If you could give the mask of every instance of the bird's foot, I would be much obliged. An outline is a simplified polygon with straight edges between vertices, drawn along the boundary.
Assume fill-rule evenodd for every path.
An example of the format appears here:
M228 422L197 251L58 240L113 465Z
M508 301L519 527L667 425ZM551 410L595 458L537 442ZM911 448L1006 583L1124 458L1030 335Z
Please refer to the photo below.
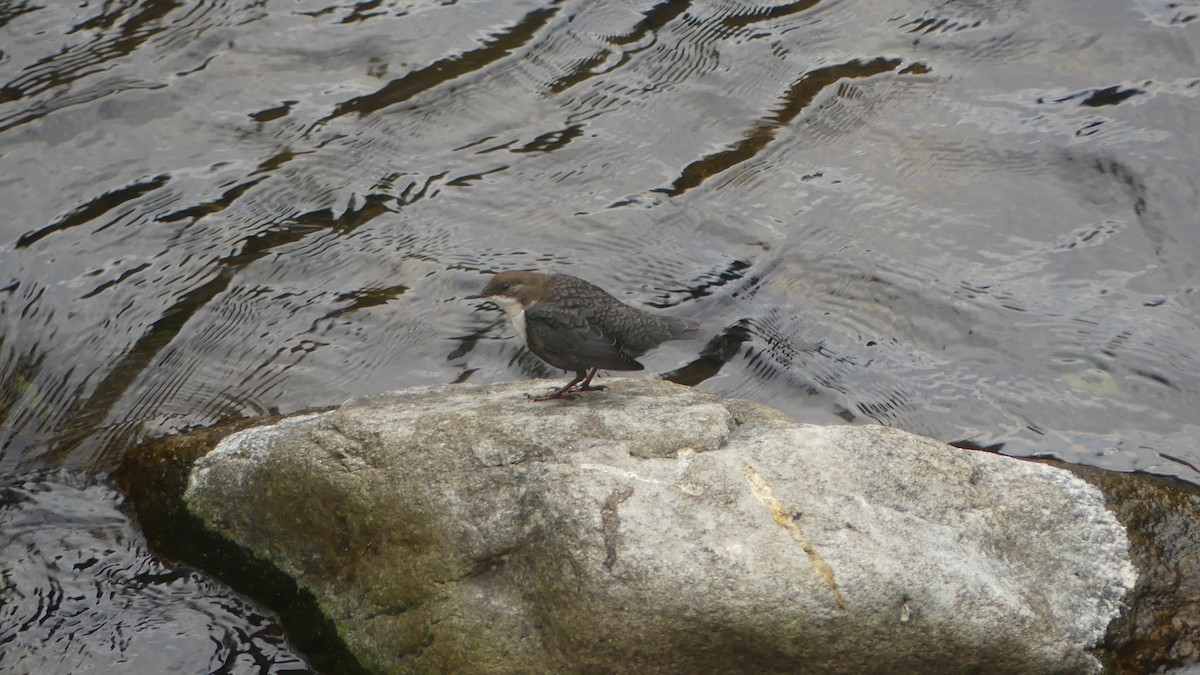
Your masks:
M533 396L526 393L526 397L533 401L545 401L562 399L565 400L571 400L575 398L575 394L579 389L576 382L571 382L565 386L553 390L548 394L540 396Z
M578 377L562 387L554 390L549 394L541 396L536 396L526 395L530 400L537 401L544 401L560 399L565 399L570 400L575 398L575 394L586 391L599 391L608 388L604 385L591 385L592 378L595 374L596 370L592 369L585 379L584 373L580 372Z

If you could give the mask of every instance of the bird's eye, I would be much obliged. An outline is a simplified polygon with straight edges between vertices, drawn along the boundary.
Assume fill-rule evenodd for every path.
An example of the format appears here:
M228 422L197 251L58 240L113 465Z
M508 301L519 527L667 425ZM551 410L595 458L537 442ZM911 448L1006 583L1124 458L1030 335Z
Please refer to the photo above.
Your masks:
M499 285L499 290L502 291L508 291L511 285L510 283L504 282Z

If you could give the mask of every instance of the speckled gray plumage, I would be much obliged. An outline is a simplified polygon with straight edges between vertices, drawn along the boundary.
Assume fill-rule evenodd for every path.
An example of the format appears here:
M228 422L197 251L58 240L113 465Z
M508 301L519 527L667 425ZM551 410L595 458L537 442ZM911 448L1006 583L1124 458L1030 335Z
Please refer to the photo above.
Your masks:
M531 351L552 365L567 370L582 370L593 366L608 370L640 370L644 367L635 359L668 340L692 337L700 324L696 319L657 316L625 304L593 284L569 275L550 275L545 286L545 297L526 307L527 337Z
M600 369L624 371L644 369L636 358L667 340L692 338L697 334L700 323L697 319L658 316L624 304L595 285L568 275L550 275L529 271L506 271L494 276L479 295L469 297L490 299L508 315L518 336L536 356L553 366L577 373L572 381L550 394L532 398L543 401L573 397L576 392L604 389L603 385L591 385L592 380Z

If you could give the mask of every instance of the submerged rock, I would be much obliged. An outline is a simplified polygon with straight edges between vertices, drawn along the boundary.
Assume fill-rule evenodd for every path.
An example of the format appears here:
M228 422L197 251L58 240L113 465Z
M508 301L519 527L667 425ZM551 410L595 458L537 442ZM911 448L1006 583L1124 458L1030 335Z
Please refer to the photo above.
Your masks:
M1093 653L1137 580L1125 531L1096 488L1062 468L961 449L881 426L820 427L795 423L773 409L659 381L607 380L611 390L548 403L532 403L524 395L548 383L432 387L355 400L336 410L296 417L229 436L195 464L184 500L206 526L275 565L309 590L362 664L374 672L657 672L1096 672L1102 665Z

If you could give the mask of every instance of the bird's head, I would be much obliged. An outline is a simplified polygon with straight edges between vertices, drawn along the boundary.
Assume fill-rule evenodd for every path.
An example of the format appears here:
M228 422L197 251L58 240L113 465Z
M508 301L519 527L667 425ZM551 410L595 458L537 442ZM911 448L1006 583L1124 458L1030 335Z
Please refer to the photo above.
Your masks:
M546 296L551 276L529 271L506 271L493 276L480 293L469 298L491 300L507 312L519 311Z

